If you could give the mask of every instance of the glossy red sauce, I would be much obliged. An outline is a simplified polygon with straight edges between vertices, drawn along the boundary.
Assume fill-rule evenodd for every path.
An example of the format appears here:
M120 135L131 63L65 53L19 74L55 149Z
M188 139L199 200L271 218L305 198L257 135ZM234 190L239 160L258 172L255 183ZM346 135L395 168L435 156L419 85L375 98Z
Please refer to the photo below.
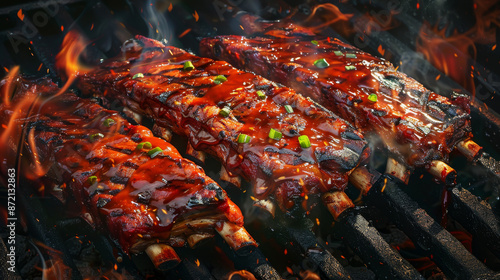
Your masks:
M252 71L265 77L284 84L313 99L352 123L359 130L364 133L375 133L399 160L411 166L423 166L433 159L446 159L448 154L459 141L470 136L470 125L468 113L468 104L463 108L453 103L448 99L429 91L414 80L399 72L388 62L361 51L338 40L317 36L303 36L303 32L297 34L291 26L287 32L280 29L267 31L266 37L247 38L240 36L220 36L203 40L200 47L201 53L206 56L227 61L239 68ZM450 121L446 112L436 107L427 107L434 102L453 111L460 117ZM323 58L329 65L324 68L317 67L313 62ZM369 101L370 94L376 94L377 102Z
M18 125L34 123L38 125L28 127L35 130L36 143L35 147L30 147L31 151L43 155L42 163L52 168L52 172L46 175L55 184L66 183L71 194L82 207L82 214L90 213L93 221L97 226L109 232L112 238L116 239L125 251L137 252L144 250L146 245L160 241L175 246L180 246L179 239L184 240L197 230L187 228L182 232L176 234L176 240L168 240L175 223L194 216L201 218L212 218L216 221L229 221L241 226L243 222L241 211L227 197L226 193L194 163L181 157L177 150L169 143L152 135L151 131L144 127L131 124L114 111L106 110L91 101L78 98L71 94L64 94L45 103L41 97L34 105L31 116L17 121ZM52 94L58 90L54 85L40 86L33 84L24 84L24 92L18 94L19 100L30 95ZM156 147L160 147L163 152L152 159L147 152ZM3 124L9 117L9 109L2 105L4 113L1 117ZM137 149L137 144L150 141L152 148ZM88 137L100 132L104 137L93 141ZM210 228L198 229L204 232L213 232L216 226L215 222ZM88 181L91 176L96 176L98 182L93 184ZM104 123L110 118L115 122L109 126ZM15 107L17 103L13 102L11 106ZM23 107L18 110L28 110Z
M343 190L347 183L349 171L356 167L359 162L367 157L366 141L349 125L288 88L281 87L256 75L237 70L226 63L198 57L173 47L159 47L154 41L151 49L145 40L142 52L126 52L125 58L116 58L103 64L98 70L82 77L80 85L84 92L98 94L107 91L107 98L121 100L135 110L154 119L158 125L170 128L180 135L187 136L194 149L205 151L217 157L232 175L241 175L254 184L254 195L260 198L276 197L284 209L289 209L290 201L308 193L320 193L332 190ZM358 154L346 168L338 167L345 160L325 160L320 164L316 153L344 156L340 152L347 147ZM311 143L311 148L301 148L298 139L298 135L307 135ZM281 140L273 140L267 137L271 128L283 132ZM245 134L251 137L250 143L237 143L239 134ZM190 60L196 68L190 71L183 70L183 63ZM219 111L226 106L232 110L227 118L219 115ZM219 75L224 75L228 80L217 85L213 80ZM260 99L257 94L258 89L265 93L265 99ZM293 107L294 113L286 113L285 105ZM352 133L354 140L343 137L344 133ZM145 77L132 79L138 73L142 73Z

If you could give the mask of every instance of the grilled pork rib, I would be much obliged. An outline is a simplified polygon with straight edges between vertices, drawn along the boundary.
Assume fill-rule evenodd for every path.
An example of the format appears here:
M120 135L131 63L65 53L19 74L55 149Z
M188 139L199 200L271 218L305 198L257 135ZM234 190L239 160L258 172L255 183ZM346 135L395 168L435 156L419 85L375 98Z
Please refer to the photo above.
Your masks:
M289 23L255 22L251 25L248 21L256 18L250 17L245 19L245 30L265 35L261 37L248 38L240 36L221 36L203 39L200 49L202 55L226 61L239 68L257 73L269 79L286 85L311 98L350 122L367 137L375 135L384 143L392 156L410 167L424 167L434 160L446 160L448 155L458 142L471 137L471 132L468 99L463 96L457 95L449 99L432 92L411 78L396 70L388 61L375 57L339 40L317 36L306 28Z
M297 94L293 90L279 86L259 76L235 69L227 63L199 57L174 47L164 46L156 41L141 37L125 47L125 55L104 63L96 70L80 77L79 87L86 93L102 96L109 100L119 100L133 111L154 119L157 125L171 129L176 133L187 137L192 147L215 156L232 176L240 175L252 183L254 196L260 199L275 198L281 209L288 210L302 202L306 198L333 190L343 190L347 183L349 174L369 153L363 137L350 125L313 102Z
M45 80L27 82L19 80L19 89L10 105L0 104L2 124L6 123L16 111L21 112L9 125L25 128L27 136L24 145L24 159L36 156L36 160L27 161L26 171L38 164L44 165L48 171L40 180L63 186L82 208L82 213L88 213L94 224L106 232L127 252L135 253L144 251L148 245L159 242L173 246L182 246L188 237L194 234L212 235L228 222L239 228L243 225L243 218L240 210L227 196L225 192L194 163L182 157L174 147L165 141L153 136L151 131L142 126L132 125L116 112L105 109L89 100L81 99L69 92L46 101L44 96L50 96L59 90L55 85ZM24 106L16 106L29 99L33 102ZM31 107L32 114L26 116Z

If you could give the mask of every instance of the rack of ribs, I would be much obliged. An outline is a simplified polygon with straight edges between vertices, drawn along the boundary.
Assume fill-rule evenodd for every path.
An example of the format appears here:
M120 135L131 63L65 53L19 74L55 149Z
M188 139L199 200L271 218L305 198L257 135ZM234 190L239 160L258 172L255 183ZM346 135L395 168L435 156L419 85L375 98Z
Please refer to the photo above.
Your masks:
M290 213L292 209L303 208L308 209L316 204L317 198L324 194L336 192L349 207L353 205L343 192L347 184L349 175L369 154L366 141L351 125L314 102L288 89L254 74L238 70L224 62L196 56L178 48L166 46L159 42L141 36L124 44L123 55L104 61L96 70L80 75L78 85L84 94L100 96L110 103L118 100L126 109L154 120L156 126L167 128L180 135L187 137L190 149L208 153L221 161L226 178L240 176L252 183L254 197L260 202L265 201L276 202L283 211ZM323 199L332 200L327 194Z
M162 139L155 137L151 131L145 127L131 124L117 112L106 109L88 99L82 99L71 93L55 94L59 90L56 85L45 79L30 81L15 77L12 87L17 89L13 99L0 105L3 140L11 144L2 153L2 159L7 162L14 162L16 156L23 153L22 170L42 169L46 172L25 176L47 186L56 186L68 197L65 201L76 201L83 215L91 224L107 233L126 253L136 253L146 251L159 269L169 268L181 261L172 247L183 246L187 241L192 247L200 240L211 237L217 232L238 252L250 250L257 245L243 227L243 217L240 210L228 197L218 184L205 174L201 167L182 157L172 145ZM3 90L8 85L3 81Z
M415 80L396 70L390 62L367 53L337 39L315 35L311 30L289 22L276 22L256 21L255 17L246 14L242 19L246 31L262 35L250 38L230 35L203 39L200 45L201 54L215 59L227 61L237 68L254 72L276 82L281 83L312 99L351 123L376 146L384 146L389 152L388 170L403 171L397 177L407 182L409 173L406 168L428 168L437 177L445 181L454 180L452 168L443 164L452 150L457 147L472 158L479 153L480 147L470 141L471 135L469 100L464 95L454 94L449 98L441 96L427 89Z

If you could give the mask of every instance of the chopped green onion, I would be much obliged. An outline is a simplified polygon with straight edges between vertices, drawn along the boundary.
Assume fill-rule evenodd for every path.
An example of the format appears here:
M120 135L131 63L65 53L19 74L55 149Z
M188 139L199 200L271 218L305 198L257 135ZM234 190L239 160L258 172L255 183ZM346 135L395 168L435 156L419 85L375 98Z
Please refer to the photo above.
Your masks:
M356 70L356 67L351 65L347 65L349 66L345 66L345 68L347 71Z
M314 40L312 40L311 43L317 46L319 43L318 41Z
M349 53L345 55L347 58L357 58L356 54L350 53Z
M114 124L116 123L114 119L108 118L103 122L104 126L109 127L110 127Z
M132 77L133 79L142 78L144 77L144 74L142 73L138 73L136 74Z
M237 141L237 142L242 144L245 143L249 143L251 139L251 137L245 134L239 134Z
M146 149L150 149L152 148L152 144L149 142L141 142L143 143L139 143L136 147L137 150L140 150L144 148Z
M259 99L264 100L266 98L266 94L262 91L260 90L256 92L259 98Z
M223 117L228 117L231 111L231 109L230 108L226 106L227 107L225 107L219 111L219 115Z
M294 112L293 108L289 105L285 105L284 107L287 113L293 113Z
M334 54L338 56L343 56L343 53L340 51L334 51Z
M192 62L191 61L187 61L184 63L184 67L183 69L187 71L189 71L195 69L195 68Z
M302 135L298 137L299 143L302 148L307 148L311 147L311 144L309 139L308 136L304 135Z
M215 77L214 82L216 84L220 84L228 80L227 79L224 75L219 75Z
M377 94L371 94L368 96L368 100L375 103L376 101L377 103L378 98Z
M272 128L271 128L269 132L269 138L276 140L280 140L282 137L282 133L279 131Z
M91 141L89 142L94 142L98 140L99 139L104 138L104 135L101 133L98 133L90 135L89 140Z
M315 60L313 64L317 67L320 68L325 68L329 66L328 62L323 58L321 59Z
M160 147L155 147L155 148L149 151L148 152L148 156L149 154L150 158L154 158L155 157L163 151Z
M98 180L97 176L90 176L89 178L88 176L87 182L91 185L95 184Z

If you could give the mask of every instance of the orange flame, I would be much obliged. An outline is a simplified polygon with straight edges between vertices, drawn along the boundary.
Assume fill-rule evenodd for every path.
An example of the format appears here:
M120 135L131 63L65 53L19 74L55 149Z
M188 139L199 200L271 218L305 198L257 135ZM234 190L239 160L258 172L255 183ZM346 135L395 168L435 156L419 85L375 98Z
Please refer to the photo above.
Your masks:
M239 271L235 271L231 273L227 276L227 280L241 279L250 280L256 280L255 276L251 273L245 270L241 270Z
M42 260L42 268L36 268L42 271L42 280L70 279L72 273L71 268L64 264L62 257L62 253L58 251L39 242L37 242L35 248L38 252ZM40 249L43 249L44 253L45 251L49 257L47 260L43 258L43 255Z
M1 81L2 85L3 102L1 110L3 110L2 122L0 138L0 142L4 148L0 150L0 159L6 162L9 166L13 167L18 156L18 143L19 145L23 133L21 125L16 124L21 120L27 117L27 111L37 99L37 95L29 95L17 102L15 107L11 107L11 96L12 96L18 81L16 74L17 74L18 68L16 67L9 72L9 75L6 79Z
M342 13L338 7L330 3L325 3L327 4L322 4L315 6L311 13L304 23L307 23L319 17L325 20L321 24L311 27L311 30L316 33L322 29L329 26L336 24L342 24L343 29L348 33L352 32L352 28L349 23L349 21L353 16L353 14L346 14ZM320 14L320 11L325 13L324 15Z
M67 33L64 39L62 44L61 51L57 54L56 59L56 66L59 70L63 70L66 75L67 81L65 85L61 89L55 96L56 96L66 91L76 78L79 75L88 72L92 69L85 66L79 62L80 55L84 52L85 48L88 44L82 37L78 32L72 30Z
M6 106L10 106L10 96L12 95L13 91L12 84L14 79L17 75L19 71L19 66L14 66L11 70L7 70L8 74L5 80L6 85L5 86L3 91L2 92L3 97L3 101Z
M307 270L305 271L301 271L300 273L300 277L304 280L317 280L321 279L318 274L315 273L311 271Z
M393 10L386 10L388 11L376 12L367 12L363 15L370 20L369 21L365 28L364 32L369 35L373 32L378 32L390 30L397 27L401 23L393 16L399 13L399 11Z
M437 26L432 27L428 24L424 24L420 31L416 46L417 50L423 54L427 60L431 62L434 66L460 84L474 95L475 94L474 75L474 69L472 63L476 58L477 51L475 44L488 44L495 43L496 39L496 27L500 27L500 11L496 9L492 9L497 0L476 0L474 4L474 11L476 19L476 26L461 34L455 31L451 36L446 37L446 28L439 30Z
M51 166L50 164L44 166L40 160L37 150L35 142L35 137L34 133L35 131L36 130L32 129L28 132L28 138L27 136L28 144L29 146L31 151L30 155L32 158L32 163L33 168L32 173L36 176L35 178L41 177L46 174L49 170ZM39 192L43 193L44 189L43 189L39 189Z

